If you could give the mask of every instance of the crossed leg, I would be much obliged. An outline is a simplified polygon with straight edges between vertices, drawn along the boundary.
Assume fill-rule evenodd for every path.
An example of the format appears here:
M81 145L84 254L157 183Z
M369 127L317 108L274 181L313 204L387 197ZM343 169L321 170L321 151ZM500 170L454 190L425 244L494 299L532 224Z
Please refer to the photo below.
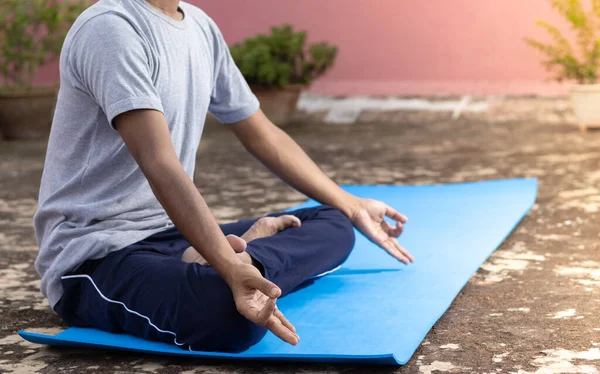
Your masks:
M234 251L238 254L239 258L244 262L258 264L246 253L247 243L257 239L269 237L289 228L300 227L301 223L299 217L289 214L278 216L270 216L264 217L254 220L244 221L244 226L251 223L251 225L243 235L239 236L232 234L227 234L226 238ZM202 255L192 247L187 248L182 257L182 261L189 263L196 262L202 265L209 265Z
M238 313L229 287L212 268L195 262L185 263L181 257L189 245L177 230L161 234L160 241L170 249L158 248L155 241L144 241L130 247L112 253L102 259L87 261L75 272L63 277L64 295L54 309L69 324L82 327L92 327L111 332L131 334L142 338L175 344L189 350L218 351L241 351L260 341L266 333L265 329L252 323ZM288 213L298 218L301 226L286 229L269 236L258 235L247 243L246 252L262 267L265 277L279 286L285 295L307 280L337 267L348 257L354 244L354 232L351 224L343 214L327 205ZM223 233L243 237L258 220L254 219L223 225ZM280 213L270 217L279 217L286 214Z

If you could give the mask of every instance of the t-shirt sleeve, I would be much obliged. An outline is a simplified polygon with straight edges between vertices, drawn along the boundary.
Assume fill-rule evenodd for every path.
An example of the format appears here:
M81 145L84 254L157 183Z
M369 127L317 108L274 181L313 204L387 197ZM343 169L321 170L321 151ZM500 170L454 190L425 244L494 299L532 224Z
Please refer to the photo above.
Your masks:
M73 85L87 93L99 106L106 115L112 127L114 118L121 114L132 110L143 109L156 110L164 113L160 98L152 81L152 61L147 44L126 19L116 14L103 14L88 20L78 31L74 36L67 55Z
M215 58L214 79L215 79L209 108L209 112L215 115L220 122L225 123L234 123L249 118L259 109L260 105L256 97L252 92L245 79L236 65L230 53L229 48L216 24L211 21L211 25L214 38L214 54Z

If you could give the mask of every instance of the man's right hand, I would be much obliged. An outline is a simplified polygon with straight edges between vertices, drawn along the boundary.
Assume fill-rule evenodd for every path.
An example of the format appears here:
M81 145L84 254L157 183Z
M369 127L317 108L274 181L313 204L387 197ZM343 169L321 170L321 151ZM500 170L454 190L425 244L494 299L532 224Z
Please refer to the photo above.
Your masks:
M299 338L294 327L276 307L276 299L281 296L281 290L274 284L263 277L256 267L240 262L230 273L231 276L228 282L232 292L238 312L251 321L266 328L281 339L290 344L295 345L299 343Z

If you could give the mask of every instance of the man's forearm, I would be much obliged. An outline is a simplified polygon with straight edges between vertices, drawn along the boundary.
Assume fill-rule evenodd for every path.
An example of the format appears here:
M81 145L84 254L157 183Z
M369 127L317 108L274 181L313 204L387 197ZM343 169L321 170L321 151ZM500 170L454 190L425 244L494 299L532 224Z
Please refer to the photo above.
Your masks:
M234 131L247 150L284 181L299 191L324 204L330 205L350 216L358 204L357 198L343 190L322 171L290 136L270 122L260 111L246 122L236 125Z
M152 166L144 170L152 189L160 202L178 229L190 243L226 281L229 274L229 269L239 260L223 234L217 222L205 201L191 180L178 163L167 160L154 162Z
M184 170L173 148L168 127L162 113L150 110L139 110L125 113L115 118L115 127L124 140L129 150L145 175L154 193L180 232L201 255L210 262L218 273L229 283L230 273L229 268L239 261L201 195Z

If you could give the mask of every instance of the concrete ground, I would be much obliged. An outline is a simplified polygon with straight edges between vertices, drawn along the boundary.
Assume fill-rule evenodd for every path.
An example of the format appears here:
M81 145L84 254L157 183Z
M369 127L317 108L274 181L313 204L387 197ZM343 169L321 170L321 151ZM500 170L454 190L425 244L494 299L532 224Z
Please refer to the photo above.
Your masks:
M16 334L16 330L58 331L66 326L51 312L38 290L38 278L32 266L37 251L31 219L34 212L45 148L44 142L16 143L0 142L0 372L12 373L101 372L180 373L335 373L339 372L424 373L594 373L600 371L600 230L600 132L580 133L575 126L567 104L564 100L507 99L498 101L483 113L466 113L457 121L450 120L448 113L411 112L363 113L356 125L319 125L319 114L299 115L298 124L288 128L289 132L337 183L431 184L519 177L536 177L540 179L539 199L533 210L483 267L475 274L451 307L430 332L410 362L402 368L309 364L278 364L181 359L93 350L43 347L24 342ZM211 129L203 140L198 160L196 183L220 220L226 221L285 208L304 199L247 156L226 131Z

